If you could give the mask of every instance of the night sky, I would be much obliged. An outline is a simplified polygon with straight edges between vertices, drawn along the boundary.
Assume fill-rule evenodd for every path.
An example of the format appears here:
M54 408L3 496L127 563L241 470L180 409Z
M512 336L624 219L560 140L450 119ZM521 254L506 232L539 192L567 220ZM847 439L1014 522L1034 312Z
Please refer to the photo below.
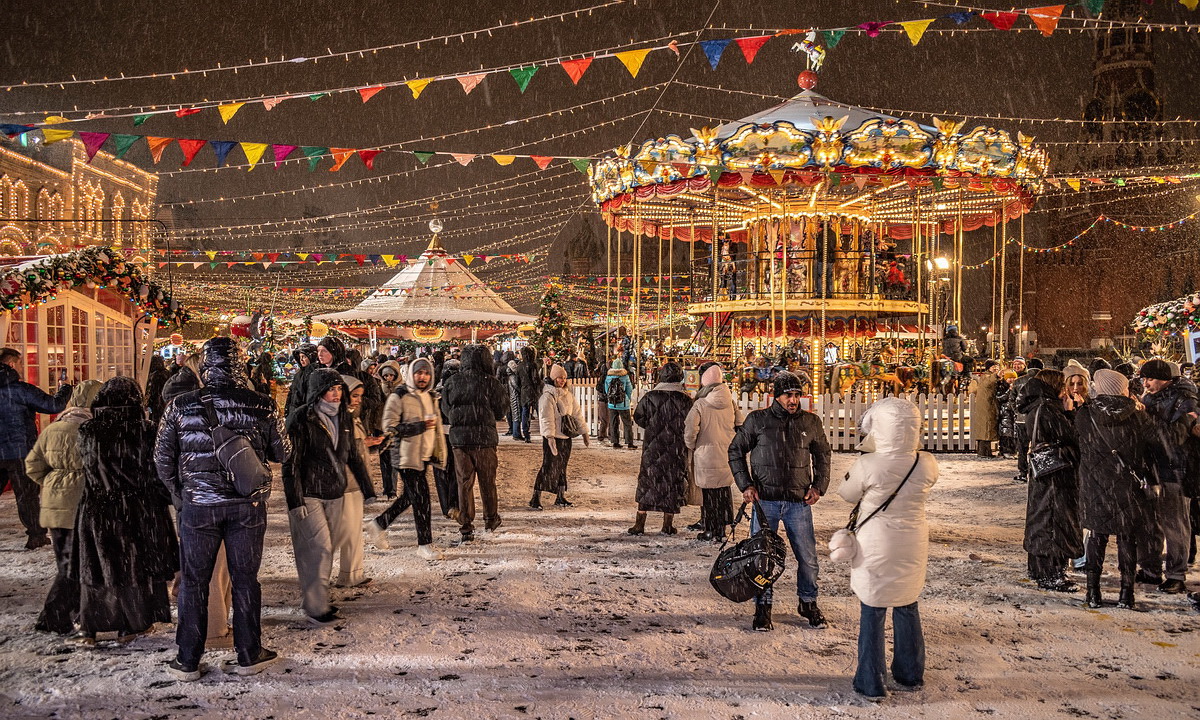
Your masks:
M192 138L360 148L403 142L405 150L595 156L618 145L706 124L704 118L671 116L670 110L724 121L747 115L779 101L715 88L778 96L794 95L805 58L789 49L799 36L768 41L750 66L732 44L714 71L698 48L651 52L636 79L614 58L596 60L576 87L559 66L541 67L523 95L508 75L490 75L468 96L456 82L433 82L415 101L406 87L388 88L365 104L353 93L286 101L267 113L260 104L247 104L227 126L212 109L184 118L158 115L136 129L129 118L80 122L73 129ZM441 156L422 167L410 153L384 152L371 172L353 158L340 173L329 173L327 161L311 175L300 162L270 168L269 152L252 173L234 169L163 176L159 201L173 203L255 194L393 175L377 182L255 200L181 205L173 210L180 226L209 227L358 211L347 217L306 226L316 231L196 241L194 247L267 250L295 248L417 255L428 242L429 199L452 192L461 197L442 201L437 212L445 222L444 244L452 251L522 252L551 246L559 252L587 218L599 228L583 177L561 160L540 173L528 159L503 168L484 157L463 168ZM606 0L547 2L180 2L83 2L9 5L0 55L0 84L160 72L310 55L406 42L600 5ZM570 17L493 30L482 35L355 57L194 76L12 91L2 94L2 122L30 120L11 112L175 104L341 88L528 63L637 43L639 47L759 34L785 28L852 26L862 22L937 17L954 11L953 2L730 2L628 1ZM1045 39L1021 17L1017 32L998 32L977 17L962 27L980 31L941 36L932 31L957 26L940 19L915 49L903 34L847 35L829 54L817 91L843 103L966 117L970 128L980 115L1079 118L1090 95L1093 33L1060 31ZM1194 92L1200 33L1156 32L1157 80L1167 117L1200 117L1200 97ZM560 259L483 271L484 278L529 280L562 270ZM1049 139L1077 139L1080 127L995 121L987 123ZM1144 8L1153 21L1200 23L1200 14L1162 0ZM126 157L140 166L165 173L179 168L181 153L173 145L156 167L142 143ZM505 123L641 89L616 100L528 122ZM360 284L388 275L307 276L321 284ZM396 218L384 227L327 229L330 224ZM206 147L189 169L214 168L213 153ZM408 202L409 206L371 214L370 207ZM1195 128L1169 128L1167 137L1191 136ZM496 126L435 141L428 137ZM296 230L288 224L264 230Z

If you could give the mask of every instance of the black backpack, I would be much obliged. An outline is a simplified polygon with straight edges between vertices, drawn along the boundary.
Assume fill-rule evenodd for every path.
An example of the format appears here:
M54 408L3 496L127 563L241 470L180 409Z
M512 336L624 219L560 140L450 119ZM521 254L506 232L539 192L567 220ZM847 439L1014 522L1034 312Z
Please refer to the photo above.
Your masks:
M219 423L210 395L205 394L200 397L209 431L213 439L216 458L221 466L230 477L237 493L243 497L248 497L265 485L269 486L271 479L270 469L260 458L247 437Z
M773 585L785 569L786 550L782 537L762 523L759 532L727 549L723 544L710 573L710 583L719 594L728 599L740 603L755 597L760 593ZM731 527L730 539L738 523L745 517L747 503L743 503ZM755 503L760 521L765 517L760 507Z
M621 380L620 376L606 376L606 380L611 377L611 382L607 382L607 386L605 396L607 405L620 405L625 404L627 398L624 384Z

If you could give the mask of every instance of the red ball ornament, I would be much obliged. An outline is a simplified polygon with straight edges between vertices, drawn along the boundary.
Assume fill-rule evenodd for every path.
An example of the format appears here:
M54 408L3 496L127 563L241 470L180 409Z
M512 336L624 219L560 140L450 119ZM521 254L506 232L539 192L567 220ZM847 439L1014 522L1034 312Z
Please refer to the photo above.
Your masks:
M797 80L798 86L804 90L811 90L816 87L818 80L818 74L810 70L805 70L798 75Z

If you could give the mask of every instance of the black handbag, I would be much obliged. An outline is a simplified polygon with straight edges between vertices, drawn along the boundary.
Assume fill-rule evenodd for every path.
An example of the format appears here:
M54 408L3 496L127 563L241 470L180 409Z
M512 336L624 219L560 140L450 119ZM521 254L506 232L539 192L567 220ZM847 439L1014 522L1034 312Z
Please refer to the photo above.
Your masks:
M1038 421L1041 411L1040 405L1032 416L1032 425L1034 429L1034 436L1031 440L1031 448L1028 454L1030 473L1035 480L1073 466L1064 455L1062 447L1057 444L1048 442L1042 442L1038 436L1037 429L1039 425Z
M746 514L747 503L743 503L734 520L729 539L723 544L710 573L710 583L719 594L731 601L741 603L753 598L768 588L778 579L785 569L786 549L783 539L763 522L759 531L750 537L730 547L726 547L733 535L733 531ZM760 506L754 503L760 519L766 518Z
M576 416L572 414L562 414L559 419L560 431L568 438L573 438L582 435L582 428Z
M249 439L236 431L220 424L213 405L211 396L206 394L200 397L208 430L213 440L216 459L231 481L237 494L242 497L249 497L261 488L269 487L272 478L270 469L259 457Z

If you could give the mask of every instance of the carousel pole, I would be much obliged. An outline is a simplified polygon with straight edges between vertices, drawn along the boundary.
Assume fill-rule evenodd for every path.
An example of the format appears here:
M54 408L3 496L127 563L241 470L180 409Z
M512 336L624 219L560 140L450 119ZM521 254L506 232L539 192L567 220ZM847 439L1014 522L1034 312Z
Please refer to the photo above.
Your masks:
M693 300L698 296L697 276L695 270L695 253L696 241L695 208L689 208L688 215L690 232L689 237L689 249L688 274L690 299Z
M644 221L641 217L639 209L635 204L635 219L632 243L633 253L633 271L632 280L633 292L631 298L631 332L633 352L635 357L634 363L637 370L637 380L635 384L640 384L643 368L643 355L641 351L642 331L640 320L641 314L641 281Z
M659 232L658 243L658 258L657 271L658 277L656 286L657 290L657 299L656 310L658 326L656 336L658 344L662 344L662 332L663 328L662 321L662 299L663 301L662 286L663 250L663 240Z
M957 214L955 228L956 232L955 247L955 315L956 323L961 330L963 326L962 283L962 265L965 239L964 235L962 195L963 191L961 187L957 190Z
M1005 318L1006 296L1006 263L1008 242L1007 237L1007 228L1002 205L997 220L1000 225L1000 270L998 322L1006 327L999 328L998 336L1000 344L999 360L1004 361L1008 356L1007 325Z
M814 373L817 378L823 378L827 337L827 310L829 295L829 287L827 270L829 261L828 252L828 241L829 223L827 218L826 221L821 223L822 233L822 261L820 271L821 291L820 320L820 340L818 351L813 359ZM834 385L837 379L831 373L829 385L830 394L833 395Z
M991 262L992 276L991 326L990 326L993 339L989 344L988 353L989 357L997 354L996 348L998 335L996 314L998 306L998 279L999 263L996 262L996 258L999 253L997 245L998 241L998 228L994 223L993 228L993 254Z
M611 363L612 306L612 287L613 283L612 262L612 240L613 230L611 224L606 223L607 227L606 248L606 262L607 278L605 298L605 321L604 362L605 366ZM607 372L606 368L601 371Z
M717 306L718 282L718 215L718 183L712 182L711 234L710 239L710 258L711 300L710 304L711 312L710 320L712 340L711 344L713 361L718 360L718 338L719 332ZM732 336L733 328L731 322L730 335L731 356L733 348Z
M673 311L675 303L674 289L673 284L675 264L674 263L674 250L676 241L675 234L676 229L675 225L674 210L673 205L670 215L671 224L669 235L668 284L668 338L674 343L675 339L674 332L675 317Z
M1024 268L1026 251L1025 242L1025 216L1023 212L1020 217L1018 250L1019 254L1018 273L1018 303L1017 342L1023 356L1024 350L1022 339L1022 335L1024 331L1023 315L1024 277Z

